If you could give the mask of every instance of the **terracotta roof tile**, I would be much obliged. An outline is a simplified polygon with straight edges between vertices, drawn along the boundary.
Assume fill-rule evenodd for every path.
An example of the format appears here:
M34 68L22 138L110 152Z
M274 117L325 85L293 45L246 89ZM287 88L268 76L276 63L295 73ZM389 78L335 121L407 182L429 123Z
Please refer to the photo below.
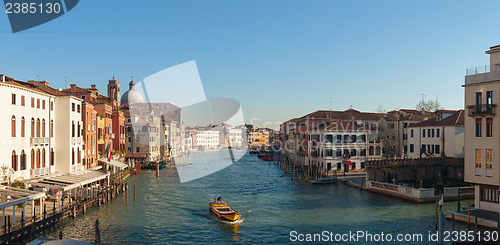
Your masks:
M324 118L333 119L343 119L366 120L371 120L376 121L387 116L387 114L383 113L381 113L361 112L353 109L349 109L345 111L337 111L319 110L306 115L300 118L300 119L311 118L321 118L326 119Z
M68 93L90 93L92 92L87 89L76 86L73 87L72 87L65 89L61 90Z
M453 111L456 112L452 115L442 120L438 120L435 118L431 119L418 123L414 124L408 127L420 127L441 126L463 126L464 124L465 115L464 110L459 110L457 111ZM446 110L449 111L451 110Z

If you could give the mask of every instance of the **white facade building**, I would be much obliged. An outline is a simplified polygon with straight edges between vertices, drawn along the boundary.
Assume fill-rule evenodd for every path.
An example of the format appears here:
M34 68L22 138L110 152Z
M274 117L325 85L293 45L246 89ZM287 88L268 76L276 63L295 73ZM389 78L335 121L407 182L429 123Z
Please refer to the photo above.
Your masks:
M442 157L464 158L464 110L450 111L441 110L436 112L436 118L414 124L408 127L408 153L407 155L409 158Z
M369 124L351 121L339 121L331 123L323 130L317 130L318 134L310 134L309 141L309 155L308 164L317 166L324 171L335 170L339 171L360 170L365 168L365 162L370 159L378 159L382 157L382 144L377 141L377 134L369 128Z
M201 149L215 149L219 147L219 138L220 132L217 130L197 130L196 139L196 145Z
M55 159L56 163L55 168L56 172L63 173L73 173L84 169L83 161L83 144L84 146L83 137L83 123L81 114L82 112L82 100L72 96L59 96L55 98L55 116L54 125L55 129L54 136L58 142L55 149Z
M0 163L0 182L7 183L17 180L23 180L54 173L72 173L81 165L82 154L77 154L82 148L83 144L80 130L80 137L73 138L71 134L71 121L82 127L81 115L76 110L77 106L81 108L81 100L49 88L47 82L26 82L16 81L11 78L0 75L0 104L2 105L0 125L0 133L2 140L0 144L0 153L2 157ZM75 164L72 165L71 150L75 149ZM75 104L75 112L71 111L71 104Z
M134 153L147 153L147 161L161 161L161 152L160 152L162 144L165 142L163 134L161 125L160 118L152 116L147 121L141 118L132 115L130 120L135 121L133 124L133 128L135 131Z
M245 140L243 137L244 133L244 129L240 128L230 128L228 131L231 147L242 147L244 144Z

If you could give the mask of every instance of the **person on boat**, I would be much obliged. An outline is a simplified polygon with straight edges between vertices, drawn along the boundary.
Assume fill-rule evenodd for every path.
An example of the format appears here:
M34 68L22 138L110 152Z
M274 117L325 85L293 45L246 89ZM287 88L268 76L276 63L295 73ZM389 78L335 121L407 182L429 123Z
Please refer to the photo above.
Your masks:
M215 200L220 201L221 201L221 196L220 196Z

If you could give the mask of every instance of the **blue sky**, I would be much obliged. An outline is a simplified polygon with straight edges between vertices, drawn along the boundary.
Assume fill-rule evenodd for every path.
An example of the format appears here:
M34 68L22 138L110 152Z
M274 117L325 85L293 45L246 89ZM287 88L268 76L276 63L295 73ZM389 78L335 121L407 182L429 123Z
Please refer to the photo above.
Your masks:
M6 75L14 75L13 63L15 59L15 77L22 80L39 79L49 81L54 88L65 87L65 76L70 82L86 88L95 83L104 92L108 80L114 75L121 81L122 88L126 88L131 76L138 80L163 69L195 59L208 97L228 97L240 100L247 122L254 117L260 126L264 122L280 122L320 109L329 109L331 97L333 110L344 110L350 107L363 111L375 111L381 103L386 110L402 108L414 108L423 93L433 100L436 96L445 108L454 109L463 108L463 83L466 68L488 64L490 58L483 52L491 46L500 44L500 33L494 26L500 2L496 1L300 1L289 0L237 1L180 1L150 0L146 1L82 0L73 10L54 21L16 34L11 33L7 15L0 15L0 56Z

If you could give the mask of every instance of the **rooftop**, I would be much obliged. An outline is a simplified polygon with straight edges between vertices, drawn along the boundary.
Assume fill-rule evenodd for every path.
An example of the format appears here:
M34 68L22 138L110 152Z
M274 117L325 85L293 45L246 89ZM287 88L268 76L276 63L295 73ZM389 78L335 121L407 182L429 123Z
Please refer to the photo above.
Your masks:
M457 110L459 111L454 111L453 115L452 115L441 120L437 120L437 118L430 119L422 122L411 125L408 127L421 127L442 126L464 126L464 122L465 116L464 110Z

